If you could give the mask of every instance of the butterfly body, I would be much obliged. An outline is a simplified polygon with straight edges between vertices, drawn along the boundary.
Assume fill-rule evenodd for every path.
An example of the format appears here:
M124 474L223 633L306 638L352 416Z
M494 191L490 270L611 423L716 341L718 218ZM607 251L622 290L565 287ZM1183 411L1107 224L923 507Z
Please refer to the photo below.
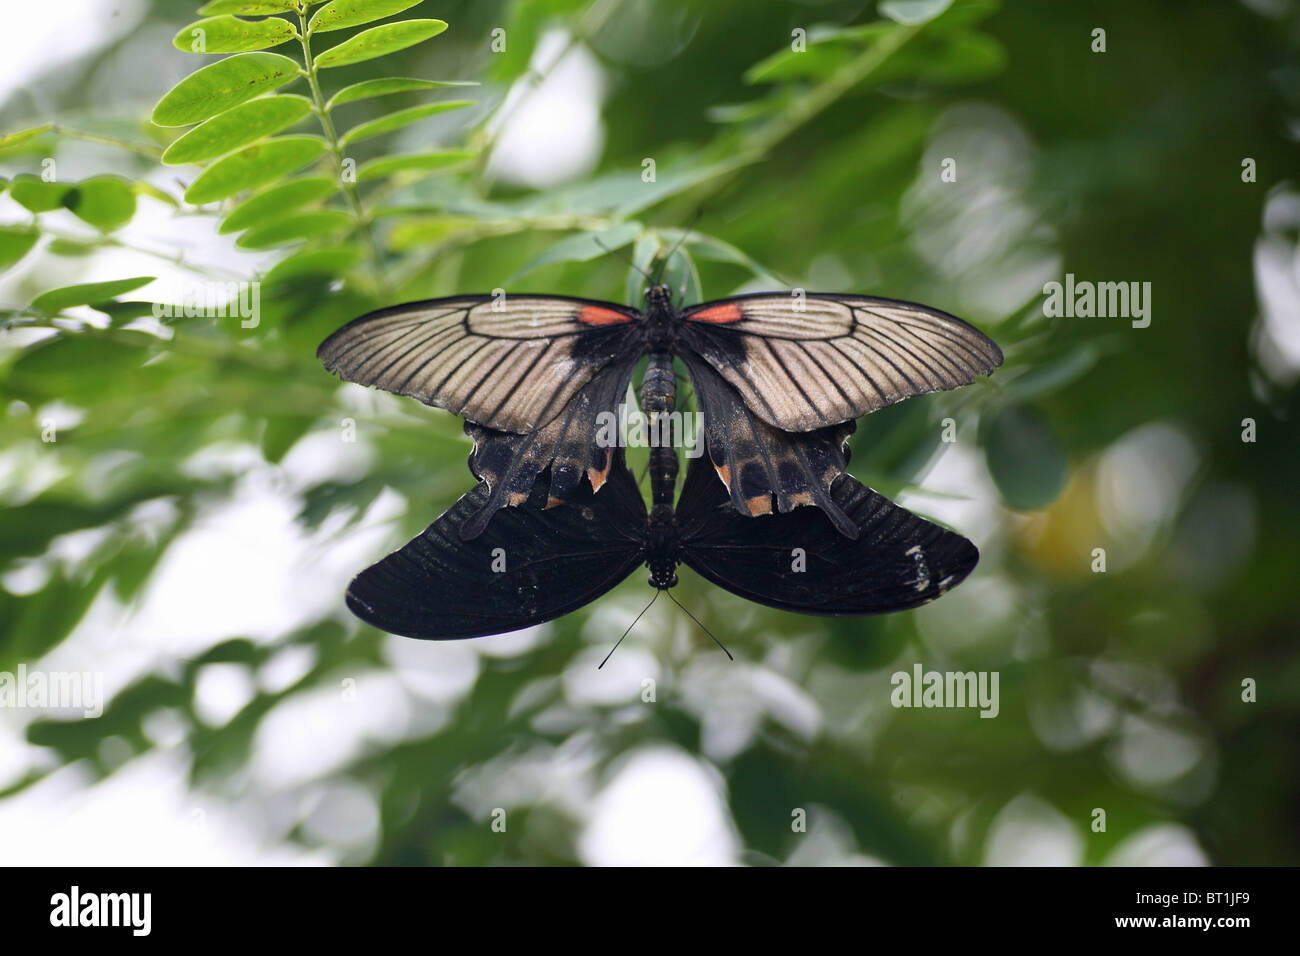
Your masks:
M641 327L646 350L651 353L660 352L671 353L675 350L682 313L673 305L670 288L662 285L650 285L645 292L645 308L636 320Z

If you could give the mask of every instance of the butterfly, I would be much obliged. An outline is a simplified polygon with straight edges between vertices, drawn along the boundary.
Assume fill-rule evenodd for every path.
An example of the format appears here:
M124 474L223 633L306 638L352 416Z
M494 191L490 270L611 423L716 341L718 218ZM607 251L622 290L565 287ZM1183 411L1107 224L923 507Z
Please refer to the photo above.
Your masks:
M614 449L598 439L603 417L614 413L642 356L680 358L694 386L703 420L708 457L734 509L744 515L786 514L803 505L816 505L843 537L856 538L862 530L831 493L847 462L847 440L857 417L911 396L960 387L997 368L1004 357L995 342L961 319L916 303L857 295L754 293L677 309L668 287L651 281L645 290L645 309L580 298L528 294L459 296L404 304L369 313L340 328L323 342L317 353L327 368L348 381L408 396L463 417L474 445L468 464L487 489L473 494L478 509L456 525L463 540L482 535L496 511L530 501L539 475L549 475L547 503L554 506L574 498L584 476L593 491L599 491L611 472Z
M360 573L349 585L345 601L356 616L383 630L408 637L435 640L478 637L510 631L558 618L604 595L644 563L650 571L649 584L659 592L675 587L680 562L716 585L756 603L805 614L839 616L864 615L904 610L929 602L962 581L978 562L978 550L968 539L911 513L843 473L831 484L830 499L859 532L854 540L842 534L822 511L808 507L754 521L728 505L728 492L703 457L690 460L677 507L660 501L648 511L620 448L614 452L599 495L588 480L577 485L565 507L548 507L548 476L541 475L526 500L496 514L481 534L467 540L460 531L484 505L492 492L482 480L414 540ZM660 474L659 491L675 482L676 474Z

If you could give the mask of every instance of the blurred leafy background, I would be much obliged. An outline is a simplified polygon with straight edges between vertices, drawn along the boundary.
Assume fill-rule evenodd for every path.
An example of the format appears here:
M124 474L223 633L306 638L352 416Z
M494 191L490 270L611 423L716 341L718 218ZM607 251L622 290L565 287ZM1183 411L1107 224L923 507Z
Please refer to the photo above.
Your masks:
M959 0L692 3L661 0L343 3L310 39L313 57L385 23L373 58L286 75L280 101L229 114L161 161L179 133L234 101L180 109L166 91L226 51L262 48L304 62L296 11L254 25L208 24L208 53L189 53L198 4L180 0L44 3L6 36L0 84L0 309L0 667L102 672L109 701L98 720L0 709L0 846L10 862L679 863L1296 863L1299 854L1295 380L1300 373L1300 193L1293 183L1300 123L1300 14L1289 0L1213 4ZM650 595L640 574L583 612L520 634L438 646L360 627L341 604L349 576L420 530L470 486L462 424L448 414L336 381L317 364L314 348L335 327L381 304L499 288L637 301L637 278L592 237L647 259L695 223L676 267L695 299L786 285L920 300L978 323L1005 348L1007 364L988 382L884 409L859 423L852 470L861 480L974 538L983 558L970 580L932 606L882 619L827 621L758 609L684 574L678 596L738 653L732 665L674 607L658 603L602 672L593 666ZM919 662L928 669L1000 672L1000 714L892 708L890 676ZM1071 272L1080 280L1151 282L1151 323L1043 316L1043 286ZM155 318L153 306L245 279L260 281L260 318ZM409 88L320 109L340 88L389 77L476 84ZM203 13L253 12L259 4L216 0ZM351 23L351 8L393 15L377 23Z

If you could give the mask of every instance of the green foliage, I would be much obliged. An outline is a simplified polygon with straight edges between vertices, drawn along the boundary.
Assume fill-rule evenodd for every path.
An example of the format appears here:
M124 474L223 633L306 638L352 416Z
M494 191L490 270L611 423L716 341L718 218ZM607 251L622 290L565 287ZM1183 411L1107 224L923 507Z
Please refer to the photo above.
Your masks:
M6 226L0 228L0 271L6 269L20 261L35 245L39 241L40 235L36 228L24 227Z
M406 48L438 35L447 29L446 21L428 19L399 22L372 28L352 37L318 56L315 61L316 68L335 68L350 65L383 56Z
M352 143L394 132L427 117L440 113L472 106L474 101L460 100L428 104L397 111L373 120L362 123L351 129L340 138L340 145L345 146Z
M141 277L103 282L74 285L48 291L37 297L31 305L34 310L48 314L55 314L73 306L103 303L144 286L153 281L153 277Z
M403 0L217 0L183 13L157 3L152 16L194 67L152 109L90 118L74 82L56 120L14 115L0 141L1 202L14 214L0 229L0 268L10 293L0 310L0 671L76 641L98 596L131 611L150 601L164 555L259 475L283 491L312 550L302 588L330 570L324 556L362 540L372 559L416 533L469 487L468 444L455 417L338 384L313 356L323 336L368 310L414 299L508 287L637 302L653 269L688 302L763 288L856 291L932 303L988 329L1008 359L991 381L889 407L859 423L852 472L885 494L920 494L910 508L981 503L982 564L971 580L931 607L885 619L822 622L748 606L685 574L678 596L738 654L732 667L679 615L658 605L624 644L638 671L589 683L597 660L645 602L642 576L521 644L413 648L356 624L340 601L303 607L270 638L240 633L157 649L165 661L130 679L99 721L34 720L24 732L62 764L108 776L107 741L141 755L158 746L149 729L164 712L182 724L193 787L215 793L241 780L274 713L362 672L397 676L412 714L403 734L372 738L322 775L374 794L381 826L372 843L336 854L350 863L575 862L584 808L528 781L536 765L594 791L643 748L674 747L717 767L744 863L785 862L809 839L790 832L790 808L807 807L842 851L898 863L981 862L1001 811L1026 792L1051 805L1080 834L1082 862L1103 863L1125 838L1168 823L1187 828L1214 862L1293 862L1281 777L1297 768L1276 720L1295 714L1294 587L1295 390L1271 385L1247 353L1255 305L1251 271L1268 183L1237 182L1233 149L1275 172L1295 164L1273 81L1258 79L1247 109L1220 89L1294 58L1295 24L1233 9L1234 44L1202 13L1169 45L1162 16L1124 9L1125 27L1161 51L1162 96L1149 101L1150 57L1086 49L1094 14L974 0L887 0L875 20L858 5L608 3L544 0L438 6ZM499 181L500 132L547 78L532 56L555 27L604 69L604 150L593 170L547 189ZM1170 516L1141 515L1139 543L1111 528L1115 442L1148 424L1182 433L1196 463ZM1159 311L1151 328L1042 317L1037 289L1067 267L1083 278L1153 279ZM1000 671L1001 716L889 708L890 674L919 660L934 669ZM208 286L260 281L259 320L195 315L135 267L106 282L99 265L130 252ZM217 230L250 256L234 269L152 243L139 209ZM246 669L254 695L227 725L209 727L195 701L205 669L224 662ZM1203 759L1166 781L1132 771L1148 729L1182 733ZM325 475L304 472L294 457L315 442L366 455ZM287 687L261 681L275 654L302 650L310 663ZM936 491L929 469L945 449L978 481ZM1269 677L1268 703L1238 704L1242 677ZM492 834L484 813L514 799L509 834ZM51 442L40 436L60 408L76 411ZM1267 438L1243 445L1239 422L1249 415ZM1235 559L1229 543L1253 514L1257 525ZM1110 833L1086 832L1096 806L1109 810ZM309 849L324 842L307 826L284 837ZM1091 549L1105 546L1113 570L1090 572ZM938 162L954 155L958 181L942 184ZM639 699L646 676L658 681L657 703ZM316 782L285 786L306 806ZM490 53L489 31L500 24L507 46ZM67 66L89 84L96 64ZM427 673L402 656L429 653Z
M274 217L295 211L304 205L324 198L334 193L336 188L333 180L321 176L294 180L265 189L240 203L224 218L219 228L222 233L237 232L266 222Z
M312 16L309 26L311 33L321 33L350 28L369 23L405 11L423 0L334 0L321 8Z
M302 135L277 138L245 147L216 161L197 178L186 193L186 202L198 205L222 199L258 188L309 165L325 154L329 147L321 137Z
M266 49L289 41L298 37L297 31L287 21L277 18L255 21L243 20L231 15L223 15L200 20L182 29L173 40L173 45L178 49L188 52L214 54L238 53Z
M247 53L226 58L201 69L185 78L164 96L154 109L152 120L157 125L167 127L187 126L206 120L259 95L276 89L298 78L302 71L294 60L279 54L265 53Z
M162 161L172 165L179 165L207 161L231 152L235 148L254 142L295 124L311 113L312 105L307 98L296 95L273 95L255 99L232 108L205 121L174 141L163 154Z
M473 86L478 84L468 81L434 81L409 78L399 78L393 77L363 81L344 88L330 98L328 105L329 109L348 103L375 97L416 90L426 90L444 87Z

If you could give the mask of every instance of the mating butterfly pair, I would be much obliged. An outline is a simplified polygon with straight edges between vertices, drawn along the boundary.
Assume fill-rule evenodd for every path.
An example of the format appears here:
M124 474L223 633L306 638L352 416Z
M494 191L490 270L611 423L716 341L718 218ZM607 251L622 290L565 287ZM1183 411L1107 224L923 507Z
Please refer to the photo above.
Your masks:
M332 334L317 351L327 367L349 381L383 388L462 415L475 444L469 464L480 483L414 541L357 577L349 588L348 604L362 619L395 633L431 638L480 636L548 620L595 599L645 561L656 589L671 588L680 561L726 589L760 602L811 614L862 614L905 609L935 598L967 575L979 557L972 543L892 504L845 473L854 418L909 396L965 385L1002 364L997 344L958 318L912 303L860 296L753 294L677 310L666 287L650 285L644 311L609 303L555 296L457 297L398 306L361 317ZM642 406L671 411L672 364L679 357L691 378L703 417L708 461L692 460L677 510L672 506L678 462L672 449L651 448L652 509L648 514L620 452L596 442L597 423L621 401L638 360L649 355ZM515 553L515 570L492 571L489 555L507 541ZM792 572L789 554L802 547L808 569Z

